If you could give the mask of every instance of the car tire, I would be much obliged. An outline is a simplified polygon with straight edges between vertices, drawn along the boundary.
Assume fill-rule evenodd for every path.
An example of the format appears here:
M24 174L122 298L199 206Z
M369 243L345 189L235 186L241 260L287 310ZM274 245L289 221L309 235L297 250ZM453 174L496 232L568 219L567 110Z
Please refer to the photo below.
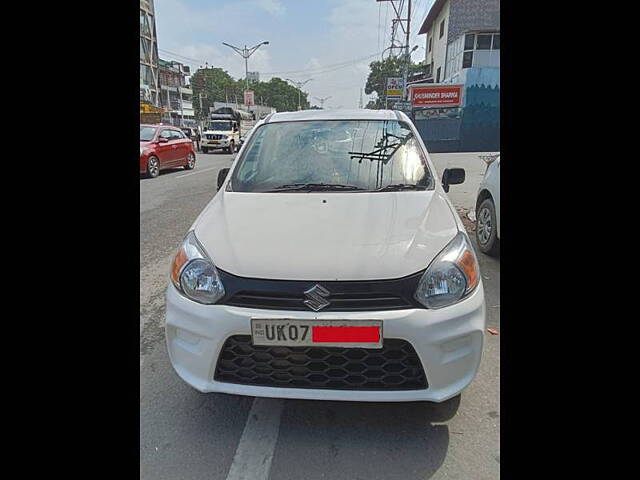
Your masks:
M158 158L154 156L150 156L148 160L147 161L147 176L150 178L154 178L158 177L160 170L160 166Z
M196 160L195 155L193 152L189 152L187 158L187 164L183 167L187 170L190 170L194 168Z
M499 252L499 240L497 236L497 217L494 204L491 198L487 198L481 203L476 212L476 240L481 251L486 254L492 256L497 256Z
M228 148L228 153L230 153L230 154L235 152L235 143L232 139Z
M203 153L207 154L209 153L209 149L206 147L202 147L201 149Z

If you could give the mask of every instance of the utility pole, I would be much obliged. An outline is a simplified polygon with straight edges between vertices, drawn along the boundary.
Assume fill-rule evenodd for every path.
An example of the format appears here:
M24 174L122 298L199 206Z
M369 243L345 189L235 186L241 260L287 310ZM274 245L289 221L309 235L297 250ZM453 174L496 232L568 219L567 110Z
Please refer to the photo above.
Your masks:
M330 96L322 98L317 97L313 97L321 103L320 107L323 108L324 108L324 105L325 101L333 97Z
M408 71L410 60L409 44L410 40L411 11L411 0L408 0L407 28L406 29L405 57L405 65L403 79L403 100L407 100L407 94L408 90L407 87L408 75Z
M183 108L182 95L181 88L180 86L177 88L178 92L179 99L180 105L180 127L183 127L184 125L184 119Z
M298 110L301 110L301 88L307 83L313 79L308 79L304 81L300 82L297 82L293 80L287 78L286 80L290 82L296 86L298 90Z
M388 50L390 51L390 57L393 53L394 49L404 50L404 62L403 77L404 83L403 88L402 99L406 101L408 89L407 90L407 85L409 62L409 48L410 36L411 14L412 0L407 0L408 6L407 14L406 18L402 18L402 11L405 1L406 0L400 0L398 6L396 6L396 0L378 0L381 1L389 1L394 9L395 16L392 20L391 46L385 49L382 54L382 58L384 56L384 52ZM397 26L400 25L405 35L405 40L404 45L396 43ZM386 94L385 95L385 107L387 103Z
M222 42L226 46L230 47L239 54L245 59L245 69L246 89L249 90L248 71L248 59L260 46L269 44L269 41L265 41L250 48L245 47L241 49L232 45Z

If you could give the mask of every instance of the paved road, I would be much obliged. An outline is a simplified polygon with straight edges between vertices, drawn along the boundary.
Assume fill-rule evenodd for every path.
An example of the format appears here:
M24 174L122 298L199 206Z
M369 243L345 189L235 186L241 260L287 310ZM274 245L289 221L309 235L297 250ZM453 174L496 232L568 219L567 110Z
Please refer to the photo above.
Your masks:
M231 165L232 154L198 154L196 168L190 172L180 169L164 172L156 179L140 179L140 252L141 274L140 298L140 476L144 479L237 479L247 472L249 477L275 480L324 479L498 479L500 466L499 337L487 334L483 358L478 376L462 395L461 402L384 404L257 399L219 394L202 394L187 386L174 372L169 362L164 343L164 293L170 261L178 244L196 217L215 193L218 169ZM451 187L450 195L454 204L467 208L473 205L476 190L485 165L473 154L433 154L438 172L447 166L460 166L467 170L467 184ZM479 258L485 287L489 327L500 329L500 261L481 254Z

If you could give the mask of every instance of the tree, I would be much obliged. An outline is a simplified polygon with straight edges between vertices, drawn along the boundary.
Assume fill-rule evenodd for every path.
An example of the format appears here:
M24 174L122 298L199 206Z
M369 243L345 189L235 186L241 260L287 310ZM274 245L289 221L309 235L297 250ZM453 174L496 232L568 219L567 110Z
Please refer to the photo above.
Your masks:
M246 87L245 79L236 80L221 68L206 68L197 70L191 77L191 83L193 91L193 101L196 118L203 119L207 118L208 113L215 102L233 102L244 103L243 93ZM254 91L254 102L271 106L278 111L296 111L298 106L298 89L287 82L277 77L273 77L267 82L258 82L250 83L250 89ZM300 91L300 102L303 109L307 109L310 105L306 93ZM202 111L199 107L202 99Z
M368 96L373 93L377 93L377 99L369 102L366 108L377 109L384 108L385 100L386 79L389 77L403 77L405 64L403 55L396 57L389 57L381 61L374 61L369 64L370 72L368 76L365 88L365 92ZM417 64L412 62L409 66L409 76L414 73L420 72L423 68L422 64Z
M208 117L209 107L213 107L213 102L226 102L228 98L233 102L235 97L242 94L242 87L239 88L238 82L231 77L226 71L221 68L207 68L203 69L199 69L191 76L191 83L193 91L193 100L195 116L200 119L204 119ZM200 109L200 99L202 99L202 112Z

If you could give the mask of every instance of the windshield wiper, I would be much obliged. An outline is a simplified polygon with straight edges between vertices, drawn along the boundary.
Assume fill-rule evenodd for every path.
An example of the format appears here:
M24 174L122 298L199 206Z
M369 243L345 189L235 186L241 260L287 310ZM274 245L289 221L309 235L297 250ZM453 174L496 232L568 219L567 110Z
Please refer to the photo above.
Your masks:
M303 190L314 191L320 191L339 190L343 191L350 190L364 190L363 188L353 185L334 184L322 183L295 183L293 184L287 184L268 190L268 192L287 191L299 191Z
M424 190L428 187L425 186L412 184L391 184L384 187L374 190L377 191L391 191L412 190Z

